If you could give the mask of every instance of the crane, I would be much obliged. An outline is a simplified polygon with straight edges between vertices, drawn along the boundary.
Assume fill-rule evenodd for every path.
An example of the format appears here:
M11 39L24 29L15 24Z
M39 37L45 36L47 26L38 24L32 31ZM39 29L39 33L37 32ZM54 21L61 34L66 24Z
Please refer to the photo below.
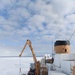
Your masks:
M32 46L32 42L31 41L27 39L27 41L22 50L19 56L20 57L21 57L27 45L29 45L30 50L31 50L34 62L35 68L35 72L32 74L32 72L30 70L28 75L41 75L40 74L40 64L39 60L38 62L34 53L34 50Z

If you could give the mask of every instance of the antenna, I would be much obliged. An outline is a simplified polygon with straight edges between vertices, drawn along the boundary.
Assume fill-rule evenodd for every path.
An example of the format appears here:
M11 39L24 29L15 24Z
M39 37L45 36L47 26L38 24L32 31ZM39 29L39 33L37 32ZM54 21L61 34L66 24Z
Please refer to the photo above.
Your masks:
M75 33L75 30L69 39L69 42Z

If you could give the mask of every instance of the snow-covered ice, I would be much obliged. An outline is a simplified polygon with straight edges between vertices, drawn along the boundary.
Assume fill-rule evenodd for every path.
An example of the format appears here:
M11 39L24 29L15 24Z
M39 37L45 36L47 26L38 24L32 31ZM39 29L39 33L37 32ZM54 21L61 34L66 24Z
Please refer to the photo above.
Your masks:
M9 57L6 57L6 58L3 57L3 58L0 58L0 75L20 75L20 67L21 67L21 72L22 74L27 74L28 71L29 71L30 63L33 63L34 62L32 57L23 57L20 59L20 57L10 57L10 58ZM38 57L37 59L40 60L41 59L41 57ZM21 60L21 61L20 61Z
M54 71L49 71L49 73L47 74L52 75L67 75L63 73L64 72Z
M0 59L0 75L16 75L27 74L29 70L30 66L30 62L31 63L35 62L33 61L33 57L20 57L22 58L18 57L4 57L6 58L3 57L1 58ZM65 74L60 72L54 71L49 71L50 72L47 74L51 75L67 75ZM37 60L41 60L43 58L41 57L37 57ZM21 68L21 74L20 71L20 66ZM21 61L20 62L20 60L21 60Z

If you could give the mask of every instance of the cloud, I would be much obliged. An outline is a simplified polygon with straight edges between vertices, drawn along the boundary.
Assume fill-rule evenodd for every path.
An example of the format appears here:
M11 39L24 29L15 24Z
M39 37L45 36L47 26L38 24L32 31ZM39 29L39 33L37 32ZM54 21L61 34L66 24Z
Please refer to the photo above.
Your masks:
M36 29L40 30L44 30L44 28L42 24L45 20L45 18L43 16L39 15L34 15L33 17L28 20L28 26L32 25L31 26L33 25Z
M33 0L10 0L4 1L6 0L1 0L0 7L0 44L4 44L7 46L4 48L1 47L2 45L0 46L3 51L4 52L6 47L6 51L8 51L4 53L8 54L10 53L8 52L14 52L13 55L16 55L17 53L17 49L19 53L20 52L22 48L25 43L26 39L30 39L32 42L35 48L35 52L40 52L41 49L43 53L44 55L46 50L46 52L47 52L51 46L52 45L54 45L51 43L59 39L69 39L73 32L74 32L75 28L75 21L74 23L75 15L75 7L74 9L75 5L74 6L75 1L73 0L65 0L67 1L63 0L64 1L58 0L51 0L53 1L47 0L37 0L39 1ZM72 41L73 41L75 35L74 34ZM10 48L9 49L9 44L12 47ZM28 52L25 53L28 54L29 50ZM20 46L19 48L17 47ZM44 49L44 53L43 51ZM10 50L11 49L13 50Z
M0 9L3 10L3 9L9 7L7 6L12 6L12 4L17 0L6 0L8 1L4 0L0 0Z
M69 23L75 23L74 21L75 17L75 14L71 14L67 16L66 17L66 21L67 19Z
M56 0L52 0L52 4L55 9L53 10L58 13L62 16L62 15L67 14L71 12L72 12L72 9L73 11L75 4L74 6L75 1L73 0L68 0L70 1L66 0L62 0L64 1L58 0L54 1Z
M16 48L12 46L8 46L5 44L1 45L0 46L0 56L14 56L12 55L18 56L18 52Z

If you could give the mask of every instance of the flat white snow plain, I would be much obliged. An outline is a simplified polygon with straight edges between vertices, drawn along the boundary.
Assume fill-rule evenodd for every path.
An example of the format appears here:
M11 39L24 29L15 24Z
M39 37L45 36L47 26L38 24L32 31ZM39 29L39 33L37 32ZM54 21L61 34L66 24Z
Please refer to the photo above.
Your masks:
M33 61L33 57L20 57L22 58L18 57L0 57L0 75L24 75L28 73L30 67L30 63L31 63L35 62ZM67 75L56 71L49 71L49 75ZM37 57L37 60L41 60L43 58L41 57ZM21 67L21 71L20 73L20 69Z
M34 62L32 57L20 57L22 58L18 57L1 57L0 60L0 75L16 75L27 74L28 70L29 72L30 63L33 63ZM38 61L39 60L43 57L37 57ZM20 67L21 69L21 74L20 71Z

